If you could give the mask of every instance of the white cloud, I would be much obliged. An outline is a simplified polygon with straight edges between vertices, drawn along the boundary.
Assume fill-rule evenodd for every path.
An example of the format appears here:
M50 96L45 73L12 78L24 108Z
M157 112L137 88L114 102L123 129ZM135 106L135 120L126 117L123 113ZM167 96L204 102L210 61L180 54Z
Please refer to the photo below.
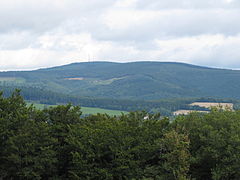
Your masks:
M139 0L118 0L115 4L114 6L120 8L124 8L135 7L138 1Z
M55 66L62 65L74 62L84 62L86 59L87 55L83 53L83 54L80 53L76 51L61 51L61 52L50 50L45 49L41 49L25 48L27 49L23 49L14 51L0 51L0 69L1 71L6 70L28 70L40 68L45 67L50 67Z
M240 16L240 10L226 10L220 9L202 10L186 9L188 10L176 9L173 10L161 10L157 11L153 10L114 10L108 11L104 16L104 21L108 28L114 32L117 36L126 36L128 40L132 38L128 34L132 35L132 37L138 37L134 39L140 40L147 38L151 38L171 36L188 36L204 34L220 34L218 33L227 34L236 34L240 32L240 24L236 22Z
M239 8L240 6L240 2L237 0L166 0L147 0L149 1L143 0L139 0L137 5L138 5L139 8L144 9L214 9L218 8L231 9Z
M218 67L240 67L240 26L239 22L240 14L240 1L232 0L167 0L147 0L92 0L88 1L82 0L54 0L50 1L46 0L22 0L20 1L12 0L0 1L0 70L9 69L25 69L52 66L78 61L97 60L105 60L123 62L129 61L144 60L178 61Z
M159 51L158 55L163 58L167 60L181 60L184 62L191 63L208 66L236 68L235 65L239 64L240 56L240 35L234 36L230 36L226 37L222 35L204 35L200 36L181 38L169 40L155 40L159 47Z
M226 3L231 3L235 0L222 0Z

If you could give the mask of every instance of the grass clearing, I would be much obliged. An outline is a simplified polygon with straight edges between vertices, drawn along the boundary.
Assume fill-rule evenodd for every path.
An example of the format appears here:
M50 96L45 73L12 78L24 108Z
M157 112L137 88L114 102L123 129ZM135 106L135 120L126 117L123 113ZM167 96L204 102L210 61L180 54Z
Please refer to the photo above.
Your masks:
M117 116L122 114L123 112L124 114L129 113L125 111L113 110L99 108L85 107L81 107L81 109L84 115L85 114L96 114L98 113L105 114L105 113L112 116L116 115Z
M111 116L115 116L114 115L118 116L122 114L122 113L126 114L129 113L125 111L113 110L99 108L87 107L81 107L81 112L82 110L83 115L90 114L96 114L98 113L105 114L105 113ZM28 107L29 106L32 104L38 109L43 109L49 107L53 107L57 105L50 105L35 103L31 102L27 102Z
M0 77L0 82L4 82L19 83L24 83L25 81L25 79L24 78L12 77Z
M0 77L0 81L15 81L16 79L17 78L11 77Z
M95 85L109 85L113 83L113 82L119 80L127 78L125 77L121 77L119 78L115 78L103 80L97 79L99 80L94 80L92 83Z

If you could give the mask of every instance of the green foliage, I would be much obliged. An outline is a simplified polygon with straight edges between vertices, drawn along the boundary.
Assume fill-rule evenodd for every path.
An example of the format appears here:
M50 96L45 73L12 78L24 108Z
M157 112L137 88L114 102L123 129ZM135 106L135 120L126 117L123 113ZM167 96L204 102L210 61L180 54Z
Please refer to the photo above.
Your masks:
M188 139L183 135L178 134L175 130L169 130L169 120L166 118L160 119L159 115L152 116L144 112L135 112L127 115L123 115L116 119L116 118L105 115L95 115L87 117L82 123L72 129L73 138L69 139L70 145L75 148L72 152L73 159L73 163L70 171L73 177L77 179L131 179L154 178L158 177L160 179L185 179L187 174L189 154L187 149L188 147Z
M74 105L79 105L83 108L83 112L85 111L84 106L89 107L101 108L111 110L128 111L137 111L144 110L150 113L156 113L160 112L162 115L169 116L175 111L179 109L187 109L191 108L187 105L189 104L198 100L199 99L193 98L165 99L154 101L132 100L110 99L102 98L84 97L80 97L72 96L45 90L41 88L37 87L21 87L21 93L23 97L27 100L36 102L42 104L52 105L61 104L66 104L70 102ZM12 92L14 92L16 86L0 86L0 89L4 90L4 96L6 97L10 96ZM191 109L197 110L201 110L204 108L195 107ZM219 99L220 102L224 102L225 100ZM202 99L200 100L205 101L209 99ZM232 102L228 100L227 102ZM105 112L100 112L103 113Z
M182 180L193 179L200 180L211 179L215 180L240 179L240 111L226 111L214 109L208 114L195 113L185 116L178 116L174 121L170 121L168 117L163 117L158 114L150 114L144 111L133 112L119 116L110 116L106 114L99 114L81 117L82 113L80 107L70 105L60 105L43 109L37 109L32 106L27 106L17 89L10 97L6 98L0 93L0 179L75 179L117 179Z
M161 118L159 114L151 115L145 112L133 112L129 114L118 116L111 116L104 114L93 115L81 118L81 112L79 106L65 105L61 105L40 110L36 109L32 106L28 107L17 90L11 97L7 98L0 97L0 108L1 112L0 125L0 136L1 140L0 153L0 178L5 179L142 179L147 178L154 179L158 176L158 179L183 179L187 176L188 166L188 139L184 134L180 134L177 130L170 129L170 122L168 118Z
M231 111L218 111L217 109L213 109L209 114L200 114L194 113L188 116L182 117L178 117L176 121L177 126L183 127L189 132L190 146L190 151L192 156L191 161L190 172L191 176L197 179L212 179L216 180L225 179L238 179L240 176L239 170L240 168L240 111L233 112Z
M240 98L239 92L240 86L239 81L240 71L207 68L180 63L154 62L110 63L112 62L89 62L87 63L77 63L51 68L35 70L36 71L8 72L0 72L0 85L5 86L37 87L43 89L65 94L76 96L87 96L113 99L150 100L172 98L204 97L227 98ZM69 80L66 78L78 78L81 80Z
M87 115L92 114L96 114L100 113L103 114L107 113L106 114L114 116L115 115L117 116L122 114L123 113L129 113L125 111L113 110L98 108L86 107L82 107L81 105L81 110L82 114L86 116ZM40 104L38 103L32 102L28 102L27 105L29 105L34 104L32 105L38 109L42 109L47 108L50 106L57 106L55 105Z
M56 163L55 153L52 148L52 144L56 140L48 135L49 131L49 128L45 122L35 121L35 117L38 117L38 112L30 107L28 108L17 90L12 96L6 99L0 96L0 160L0 178L9 179L40 179L44 177L49 175L54 174L54 163Z

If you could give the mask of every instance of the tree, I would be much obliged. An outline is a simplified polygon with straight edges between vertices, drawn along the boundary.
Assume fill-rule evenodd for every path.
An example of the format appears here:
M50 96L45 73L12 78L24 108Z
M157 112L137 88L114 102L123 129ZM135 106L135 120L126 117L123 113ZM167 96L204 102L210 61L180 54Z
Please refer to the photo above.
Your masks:
M184 128L189 132L191 160L190 170L190 174L193 178L200 179L213 179L217 180L224 179L238 179L240 176L239 168L240 170L240 111L224 111L215 109L211 109L213 110L208 114L193 113L187 116L181 116L177 118L175 124Z
M1 137L0 146L0 162L1 160L0 169L0 177L6 179L40 179L46 177L52 176L54 173L54 165L56 162L55 156L55 152L53 151L52 146L54 139L49 136L49 129L46 123L34 121L37 116L37 111L32 107L27 107L25 103L20 95L20 91L16 90L11 97L7 98L0 97L0 139Z

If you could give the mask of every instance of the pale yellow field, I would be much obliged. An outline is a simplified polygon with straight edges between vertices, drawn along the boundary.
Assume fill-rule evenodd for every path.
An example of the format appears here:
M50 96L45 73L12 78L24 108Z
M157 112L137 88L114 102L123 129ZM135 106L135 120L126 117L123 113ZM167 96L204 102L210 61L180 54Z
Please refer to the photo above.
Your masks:
M220 103L204 102L195 102L189 105L192 106L196 106L208 108L215 107L223 109L228 109L233 110L233 103Z
M81 80L85 79L81 77L78 77L74 78L63 78L66 80Z
M210 110L213 106L214 107L225 110L233 110L233 103L221 103L205 102L195 102L188 105L191 106L197 106L207 108ZM173 111L173 115L177 116L178 115L186 115L192 112L196 112L207 113L210 111L202 111L186 110L178 110L174 112Z

